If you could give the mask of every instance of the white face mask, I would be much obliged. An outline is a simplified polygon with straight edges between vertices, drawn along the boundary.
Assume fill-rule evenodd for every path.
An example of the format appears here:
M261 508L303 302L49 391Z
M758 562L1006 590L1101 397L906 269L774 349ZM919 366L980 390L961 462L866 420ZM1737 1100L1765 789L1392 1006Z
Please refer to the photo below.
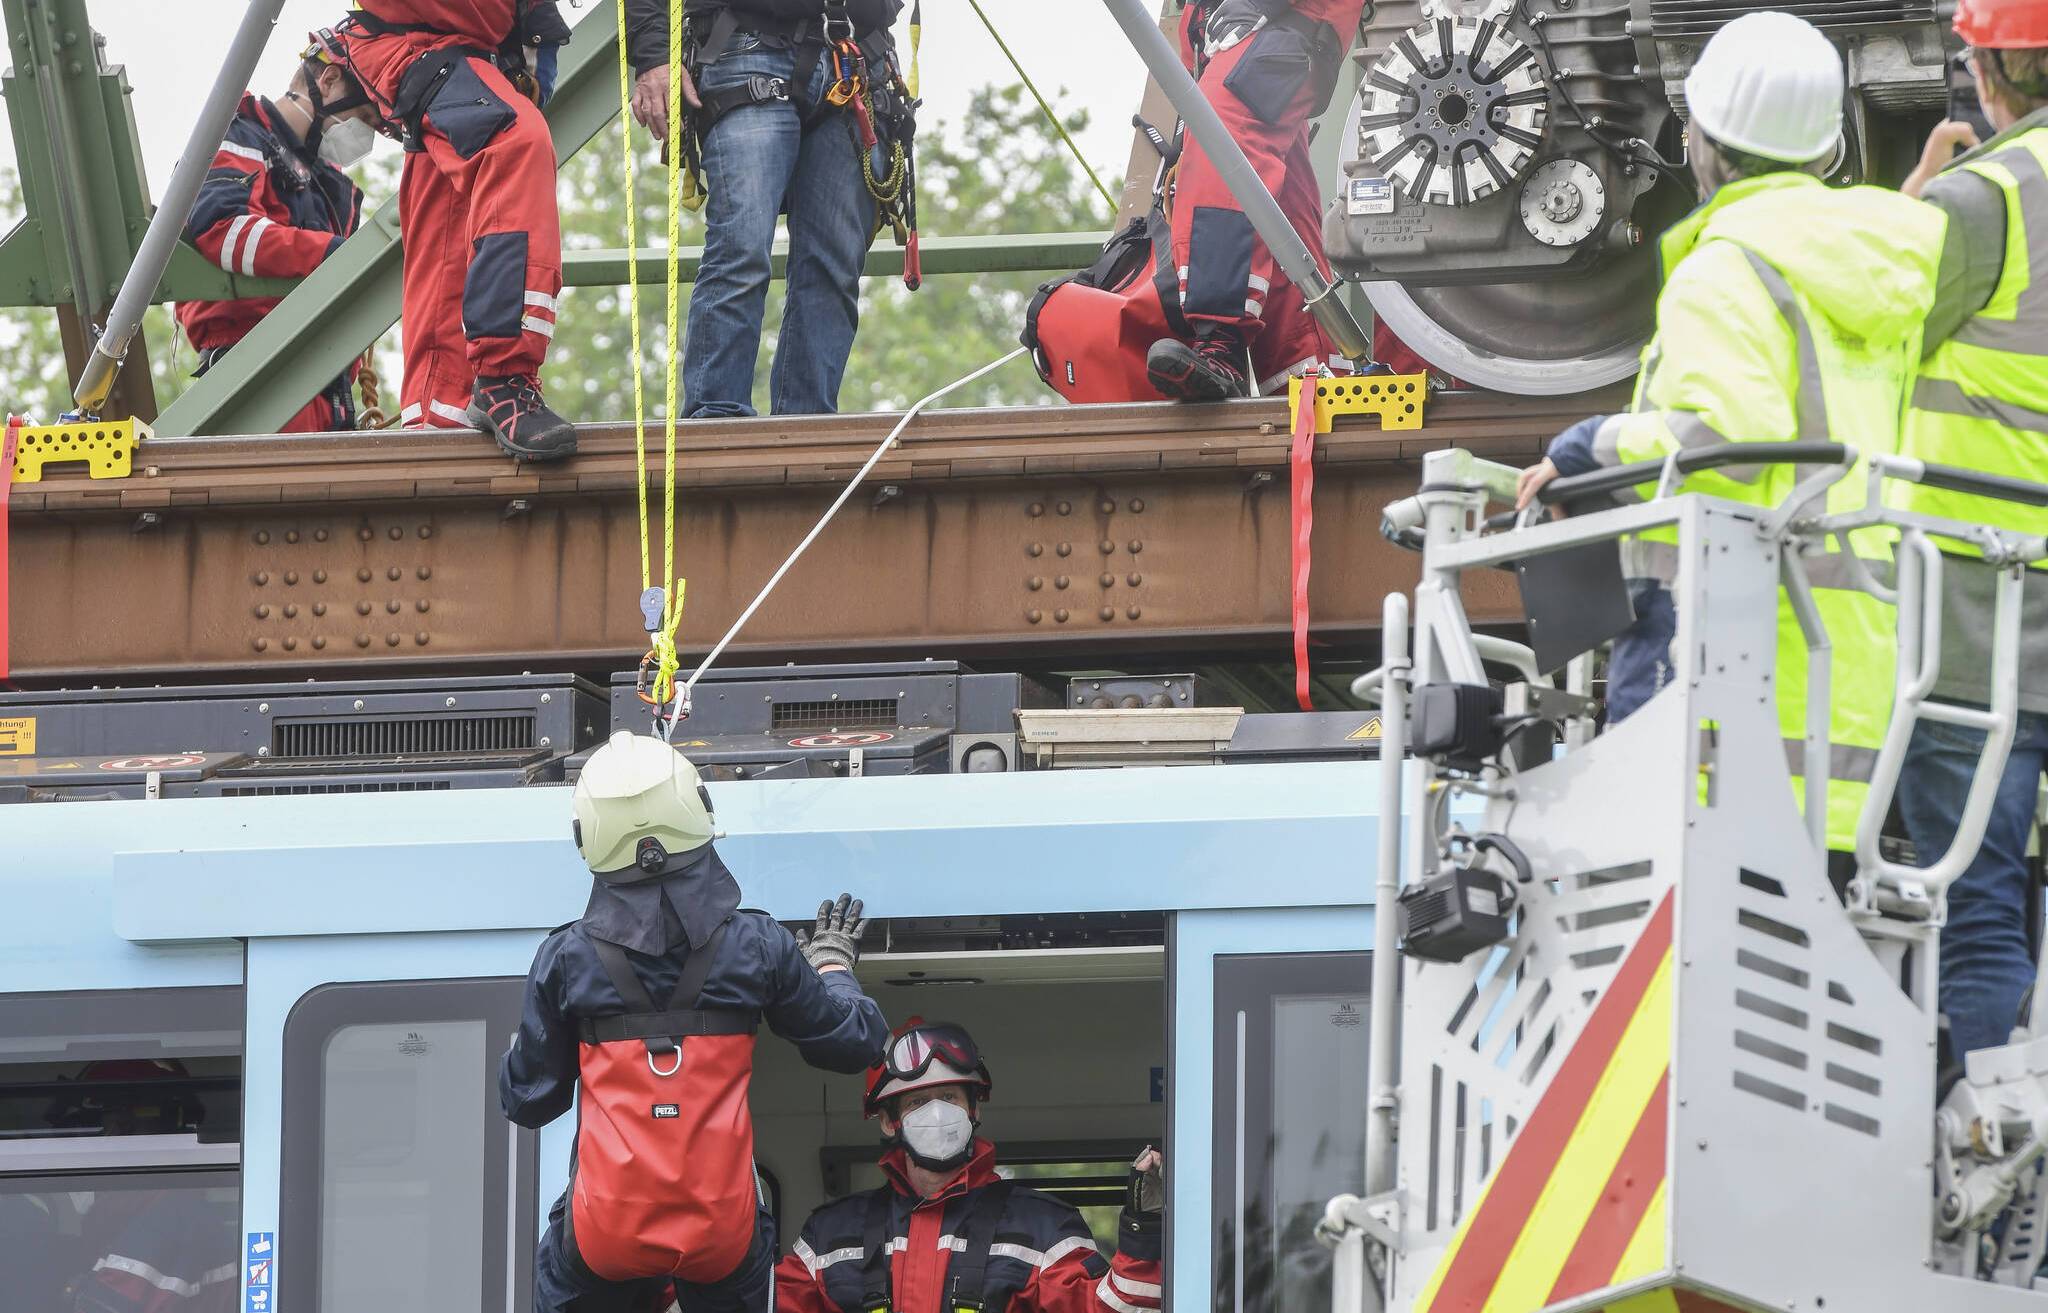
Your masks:
M901 1120L901 1134L908 1148L917 1156L938 1163L951 1162L961 1156L972 1141L973 1123L967 1110L948 1102L932 1100L907 1113Z
M330 120L321 131L318 152L323 161L338 168L346 169L360 162L370 151L374 143L376 134L369 122L358 119Z

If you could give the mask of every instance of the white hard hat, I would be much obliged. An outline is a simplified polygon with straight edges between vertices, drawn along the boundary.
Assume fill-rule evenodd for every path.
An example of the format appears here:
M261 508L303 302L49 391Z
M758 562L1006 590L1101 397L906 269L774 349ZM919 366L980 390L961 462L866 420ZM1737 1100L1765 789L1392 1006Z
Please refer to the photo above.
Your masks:
M1720 145L1780 162L1802 164L1825 158L1837 148L1841 133L1844 74L1839 54L1820 30L1802 18L1776 10L1745 13L1717 31L1706 45L1683 84L1691 121Z
M602 874L638 870L650 875L660 871L669 858L701 848L713 839L715 824L708 795L693 764L661 739L620 731L588 759L575 785L572 802L575 840L590 870Z

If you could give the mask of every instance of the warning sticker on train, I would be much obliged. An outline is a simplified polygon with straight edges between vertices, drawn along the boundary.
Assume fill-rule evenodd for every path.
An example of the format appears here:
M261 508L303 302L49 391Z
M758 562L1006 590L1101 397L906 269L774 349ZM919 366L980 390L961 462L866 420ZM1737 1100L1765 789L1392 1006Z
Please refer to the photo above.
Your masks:
M105 760L98 763L98 768L105 771L141 772L179 769L202 765L205 761L205 756L197 754L172 754L174 755L144 756Z
M896 736L889 732L872 731L868 732L838 732L817 734L788 740L788 746L796 748L866 747L890 741Z

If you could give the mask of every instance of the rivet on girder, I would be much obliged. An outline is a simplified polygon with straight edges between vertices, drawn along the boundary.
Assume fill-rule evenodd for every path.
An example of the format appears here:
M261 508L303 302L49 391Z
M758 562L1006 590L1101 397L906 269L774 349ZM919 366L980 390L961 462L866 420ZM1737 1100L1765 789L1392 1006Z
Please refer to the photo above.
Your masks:
M1057 622L1064 623L1071 617L1068 609L1062 608L1055 611L1055 618Z
M324 602L317 602L313 604L312 610L313 614L317 617L326 615L327 607Z
M267 531L259 530L254 533L253 538L254 543L260 546L267 545L270 540L270 536Z
M387 577L390 581L395 582L402 578L403 570L399 567L393 566L388 568L387 572Z
M359 634L356 638L355 643L358 648L369 648L371 640L369 634Z
M325 528L315 529L314 536L315 541L325 543L328 539L328 532Z
M424 646L430 642L430 636L427 631L417 631L414 636L415 645Z
M294 529L286 532L285 541L289 544L297 544L300 540L300 533Z
M394 647L398 646L401 641L401 635L396 632L387 633L386 640L387 646Z
M254 583L259 586L264 586L268 584L270 580L268 572L259 571L253 577Z
M370 602L366 600L362 600L357 603L356 608L357 613L362 616L368 616L371 612L372 607Z
M1063 516L1071 514L1071 503L1065 500L1062 500L1057 503L1056 509L1058 513Z
M395 542L403 537L403 530L398 526L394 525L388 529L388 537Z
M1127 608L1127 617L1132 620L1136 620L1140 618L1141 614L1141 607L1134 605Z
M430 600L422 598L416 602L416 608L418 612L425 613L430 609Z
M431 538L433 534L433 530L431 526L427 525L422 525L417 529L417 534L420 539L425 540Z
M1063 542L1058 545L1056 552L1061 557L1066 557L1072 554L1072 544L1067 542Z
M1128 545L1128 551L1134 555L1140 553L1143 545L1141 541L1133 539Z
M1055 587L1064 590L1070 586L1070 577L1065 575L1060 575L1055 578Z
M423 581L430 579L433 572L430 567L423 565L416 570L417 578Z
M1044 550L1043 543L1033 542L1027 548L1027 555L1034 558L1042 556Z
M372 577L372 574L368 567L360 567L356 573L356 576L359 582L368 583Z
M398 599L390 599L385 606L388 613L395 614L399 612L402 604Z
M1105 589L1112 588L1115 583L1115 575L1108 573L1103 573L1099 578L1100 586Z
M1032 517L1041 517L1045 511L1045 506L1043 502L1032 502L1028 508L1028 514Z
M312 646L317 650L324 650L328 640L323 636L317 636L312 639Z
M1143 576L1135 572L1128 575L1126 579L1127 584L1132 587L1137 587L1142 584Z
M272 608L266 604L260 604L255 609L255 616L259 619L266 619L272 614Z
M286 650L296 650L298 643L296 636L288 636L283 641L283 645Z
M1106 498L1098 504L1098 511L1103 514L1112 514L1116 509L1116 503L1112 500Z
M328 573L323 569L316 569L312 576L314 584L324 584L328 578Z
M1141 498L1133 498L1128 505L1132 513L1142 513L1145 509L1145 501Z
M360 541L367 542L373 538L375 531L366 525L359 528L357 535Z
M268 649L269 643L267 638L259 637L253 640L253 646L255 651L262 652Z
M1099 551L1105 555L1113 554L1115 550L1115 545L1113 541L1105 539L1098 544Z
M1106 622L1113 621L1115 614L1115 609L1109 606L1105 606L1099 609L1099 617L1102 621Z
M296 585L298 581L299 577L296 571L287 571L283 577L285 585Z
M1042 589L1045 583L1043 576L1031 576L1027 581L1027 588L1032 591L1038 591Z
M284 609L284 614L286 618L296 618L299 613L299 607L295 604L287 604Z

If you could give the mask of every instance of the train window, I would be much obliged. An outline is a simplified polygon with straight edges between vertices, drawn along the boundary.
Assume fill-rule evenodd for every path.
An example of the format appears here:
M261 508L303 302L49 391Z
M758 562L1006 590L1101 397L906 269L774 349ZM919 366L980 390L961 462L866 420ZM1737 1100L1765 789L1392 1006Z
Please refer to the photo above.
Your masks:
M441 1307L519 1312L530 1308L530 1267L535 1238L534 1136L507 1123L497 1108L496 1067L518 1023L519 979L329 984L302 998L286 1024L284 1177L306 1187L286 1193L280 1224L280 1304L339 1313L366 1308Z
M1331 1296L1329 1253L1314 1240L1313 1229L1331 1196L1362 1189L1369 1007L1370 954L1349 952L1220 956L1215 959L1214 1306L1221 1313L1272 1313L1276 1310L1327 1307Z
M167 1296L199 1308L231 1304L238 1270L240 1089L243 995L238 987L138 991L69 991L0 997L0 1265L8 1313L70 1313L75 1308L154 1306Z

